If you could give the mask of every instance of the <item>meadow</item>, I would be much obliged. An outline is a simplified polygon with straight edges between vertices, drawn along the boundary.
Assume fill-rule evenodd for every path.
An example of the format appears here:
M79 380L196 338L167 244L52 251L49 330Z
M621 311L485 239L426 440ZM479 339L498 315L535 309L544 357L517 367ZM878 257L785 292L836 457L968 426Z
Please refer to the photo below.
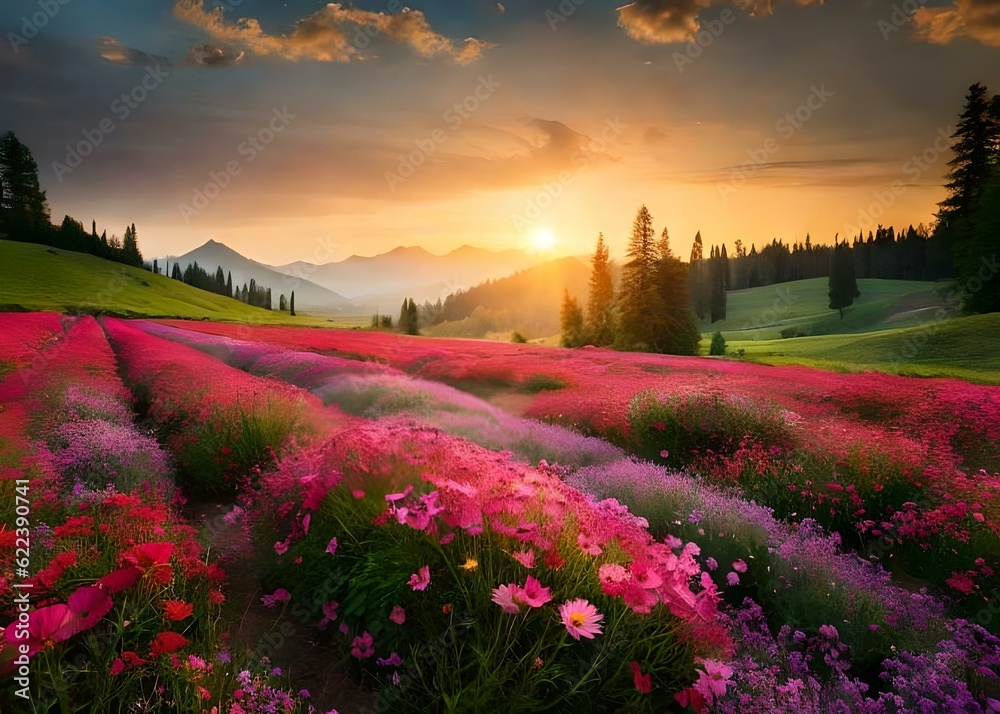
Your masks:
M409 338L387 333L8 312L0 317L4 375L0 385L0 485L7 543L0 566L0 658L7 706L20 706L23 687L34 711L292 712L487 711L503 700L509 711L843 712L987 712L1000 710L1000 653L996 601L1000 555L1000 391L956 380L841 374L800 367L454 340ZM19 615L16 593L30 590L28 613Z

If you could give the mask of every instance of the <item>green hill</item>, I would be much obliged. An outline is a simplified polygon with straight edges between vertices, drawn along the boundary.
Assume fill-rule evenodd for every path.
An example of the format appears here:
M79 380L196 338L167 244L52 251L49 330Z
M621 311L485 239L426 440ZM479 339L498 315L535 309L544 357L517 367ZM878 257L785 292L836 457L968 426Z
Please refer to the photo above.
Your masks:
M912 376L939 377L953 377L986 384L1000 384L1000 312L995 314L949 318L938 321L928 320L923 325L857 334L824 335L790 339L763 341L735 341L728 344L730 354L742 348L747 359L773 365L798 364L842 371L859 371L872 370Z
M128 317L166 317L248 322L270 324L329 325L331 321L307 316L292 317L288 314L251 307L235 300L197 289L172 279L89 255L61 250L42 245L0 240L0 311L98 312Z
M877 331L922 324L932 319L939 308L944 308L951 315L955 314L954 305L948 303L947 298L951 285L947 283L863 279L858 281L861 295L850 308L845 309L843 321L836 311L828 309L828 279L817 278L737 291L728 292L727 320L711 324L704 320L700 326L702 333L722 332L728 341L769 340L790 336L826 335Z

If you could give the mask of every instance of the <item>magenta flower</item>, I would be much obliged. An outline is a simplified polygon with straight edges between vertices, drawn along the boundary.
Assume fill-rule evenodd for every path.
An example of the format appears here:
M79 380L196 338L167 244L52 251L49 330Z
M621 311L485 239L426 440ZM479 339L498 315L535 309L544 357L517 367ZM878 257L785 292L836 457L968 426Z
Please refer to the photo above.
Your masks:
M369 658L374 655L374 641L372 635L366 631L360 636L356 636L352 642L351 655L356 658L361 659Z
M333 555L336 551L338 546L338 542L336 537L332 537L326 549L326 553Z
M518 614L520 610L519 602L515 601L515 597L519 594L520 588L516 585L510 584L508 585L502 585L493 590L492 601L501 606L504 612L511 614Z
M523 588L518 588L518 593L514 596L519 600L531 607L536 608L540 607L551 600L550 588L542 587L541 582L529 575Z
M417 573L412 575L408 582L414 591L424 591L430 583L430 579L429 566L422 566Z
M405 610L400 606L395 606L391 612L389 618L391 621L398 625L401 625L405 623L406 617Z
M593 639L595 635L602 634L601 620L605 617L597 611L596 607L584 599L568 600L558 608L562 621L570 635L578 640L582 637Z
M733 570L739 573L746 573L748 568L746 562L741 559L739 559L732 564Z
M402 665L402 660L396 652L392 652L388 658L377 658L376 663L380 666L398 667Z
M261 599L261 603L267 608L274 608L279 602L286 603L292 598L290 594L287 590L280 588L270 595L264 595Z
M288 551L289 547L288 541L276 542L274 545L274 550L278 555L282 555Z
M603 551L601 547L595 542L590 539L590 537L583 533L578 534L577 542L582 552L595 557L601 555Z
M735 586L740 583L740 579L739 575L735 572L731 572L727 574L726 578L728 586Z

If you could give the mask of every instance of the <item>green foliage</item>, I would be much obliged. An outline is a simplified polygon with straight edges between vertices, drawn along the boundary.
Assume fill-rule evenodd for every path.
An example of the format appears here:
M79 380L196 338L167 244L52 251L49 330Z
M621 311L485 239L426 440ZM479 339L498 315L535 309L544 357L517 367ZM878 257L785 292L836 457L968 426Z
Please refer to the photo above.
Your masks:
M561 311L561 346L571 348L582 346L586 341L583 312L575 298L571 296L567 290L564 295Z
M670 706L671 696L694 677L692 650L677 637L678 621L662 606L647 616L637 616L619 599L605 596L594 574L593 560L572 545L569 534L557 547L567 560L559 570L540 563L530 572L552 590L555 603L572 596L588 598L605 616L604 634L591 641L571 639L551 606L513 617L491 601L492 590L500 584L524 581L527 571L508 554L519 549L520 542L489 529L474 537L461 532L445 547L435 537L395 522L377 527L373 522L384 509L384 490L368 477L366 496L358 501L344 485L333 490L313 518L308 536L294 543L282 562L301 556L292 579L281 568L272 572L273 583L291 589L294 601L339 601L338 615L357 633L371 632L381 652L397 651L408 664L398 685L394 685L385 671L369 659L358 665L379 685L379 710L426 712L486 711L503 701L504 711L643 711L650 706L663 710ZM630 660L655 673L653 694L642 695L633 687L627 668ZM394 490L411 480L418 489L427 489L412 472L414 466L391 466ZM415 592L407 583L409 576L428 565L432 582L425 591ZM398 605L406 611L405 627L396 625L387 616ZM325 544L336 535L339 543L335 559L325 554ZM275 536L261 538L262 547L270 551ZM472 560L476 567L462 568Z
M540 373L536 373L528 377L523 383L522 387L525 392L533 394L545 391L556 391L564 388L567 386L565 382L559 378Z
M600 234L592 261L592 267L589 288L589 296L587 306L586 327L595 345L606 346L613 344L615 339L614 291L610 270L609 251L602 234Z
M638 455L651 460L678 466L688 465L699 455L710 451L715 454L732 454L742 447L744 439L764 446L786 447L796 442L792 429L779 408L772 404L763 404L749 400L699 394L684 397L662 396L651 390L645 390L634 396L629 405L627 418L628 424L627 446Z
M196 493L209 494L232 492L242 478L249 477L270 466L296 438L307 435L310 429L303 421L303 403L278 400L240 404L227 408L216 406L210 417L191 429L172 436L180 444L175 450L179 466L177 484Z
M846 242L835 247L831 261L829 281L829 309L838 310L843 320L843 308L851 306L855 298L861 295L855 275L854 259Z
M964 307L967 312L978 313L1000 312L1000 265L997 261L1000 247L1000 165L993 170L991 181L987 184L971 221L972 227L968 239L957 245L955 249L955 264L958 283L966 299Z
M511 339L512 343L519 344L527 344L528 340L518 331L514 331Z
M710 348L710 356L724 356L726 353L726 342L721 332L715 332L713 335Z

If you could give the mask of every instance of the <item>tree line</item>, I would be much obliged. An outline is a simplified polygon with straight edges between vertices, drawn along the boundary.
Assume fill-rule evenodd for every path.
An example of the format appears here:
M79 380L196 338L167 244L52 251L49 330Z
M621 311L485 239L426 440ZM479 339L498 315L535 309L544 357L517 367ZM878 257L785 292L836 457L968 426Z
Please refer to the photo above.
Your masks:
M623 267L617 292L611 277L609 253L603 234L599 235L593 259L586 309L568 290L564 293L561 316L563 346L576 347L584 345L607 346L621 349L687 355L697 355L700 339L697 318L689 303L688 266L675 256L670 246L669 232L665 227L657 238L650 211L643 204L638 211L634 221L627 254L628 260Z
M82 223L67 215L59 226L53 225L45 191L41 189L37 165L29 148L17 139L11 130L0 136L0 234L10 240L42 244L70 251L85 253L139 268L150 268L144 261L139 248L135 223L126 226L123 239L116 235L108 236L105 228L99 235L95 220L89 233Z
M146 263L140 251L135 223L126 226L123 239L113 234L109 238L105 229L99 234L94 220L89 233L82 223L67 215L59 226L53 225L45 191L41 189L37 165L29 148L17 139L11 130L0 136L0 236L15 241L41 244L70 251L83 253L161 274L157 259ZM197 288L238 300L247 304L269 310L273 309L271 289L259 285L252 279L241 287L232 285L231 273L226 275L220 265L213 275L195 262L186 266L184 270L175 262L171 273L168 261L162 274ZM294 290L289 301L283 294L279 298L279 309L294 314Z

